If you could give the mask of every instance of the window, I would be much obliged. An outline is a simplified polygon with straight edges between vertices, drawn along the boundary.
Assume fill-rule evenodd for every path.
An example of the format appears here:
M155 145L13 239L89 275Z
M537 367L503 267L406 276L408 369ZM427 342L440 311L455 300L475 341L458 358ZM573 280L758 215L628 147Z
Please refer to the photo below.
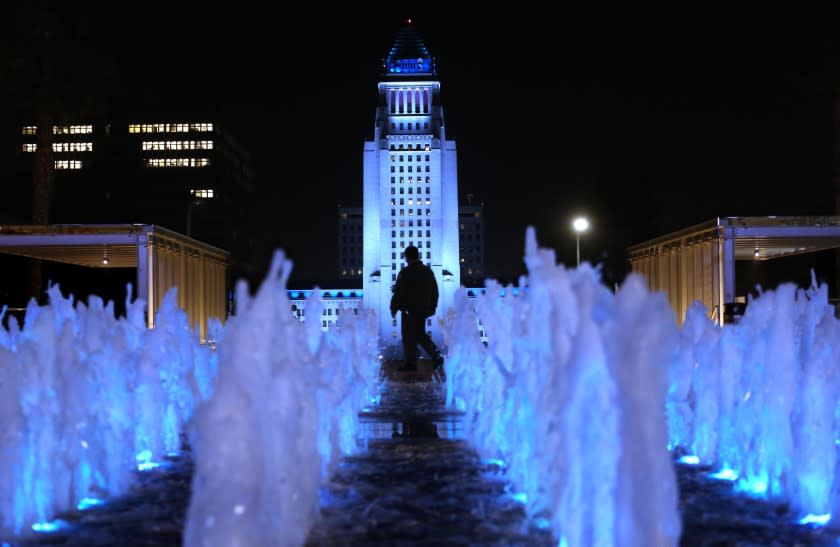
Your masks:
M88 152L92 151L92 142L56 142L52 144L53 152Z
M210 162L208 158L147 158L145 162L146 167L204 167L210 165Z
M26 144L22 144L22 149L21 147L22 152L35 152L37 148L37 144L31 143L24 143Z
M26 126L22 127L22 135L36 135L37 133L37 126Z
M88 134L92 133L92 125L54 125L53 128L53 135L68 134Z
M77 170L82 168L82 162L77 160L55 160L54 165L55 169L64 169Z
M191 194L198 198L207 199L212 199L214 196L214 189L192 189Z

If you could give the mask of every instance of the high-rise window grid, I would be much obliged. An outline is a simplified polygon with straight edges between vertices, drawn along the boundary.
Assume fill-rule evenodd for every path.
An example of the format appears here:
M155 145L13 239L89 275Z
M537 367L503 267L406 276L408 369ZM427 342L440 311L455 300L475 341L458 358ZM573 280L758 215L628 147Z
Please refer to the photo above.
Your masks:
M210 160L207 158L147 158L145 161L145 166L155 168L166 167L205 167L210 165Z
M129 133L133 134L140 133L175 133L198 132L213 132L213 123L165 123L143 124L136 123L134 124L129 124L128 129Z
M213 140L207 140L195 141L189 140L191 141L142 141L142 150L192 150L196 149L205 150L213 150Z

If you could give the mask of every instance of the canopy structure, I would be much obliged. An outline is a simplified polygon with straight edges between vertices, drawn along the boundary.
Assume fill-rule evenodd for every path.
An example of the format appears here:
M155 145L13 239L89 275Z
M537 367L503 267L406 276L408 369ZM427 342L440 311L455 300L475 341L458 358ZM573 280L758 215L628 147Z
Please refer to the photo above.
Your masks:
M650 289L665 291L681 325L684 320L686 311L693 302L700 300L706 306L710 316L721 322L724 304L735 301L735 261L750 260L764 261L782 257L816 252L840 247L840 216L769 217L722 217L668 234L629 248L631 268L645 278Z
M150 328L155 326L155 315L166 292L173 287L178 287L178 305L187 312L190 323L198 332L202 340L206 338L208 318L215 317L224 322L226 315L226 273L230 253L156 225L136 224L121 225L0 225L0 252L34 258L96 268L136 268L137 297L147 302L147 322Z

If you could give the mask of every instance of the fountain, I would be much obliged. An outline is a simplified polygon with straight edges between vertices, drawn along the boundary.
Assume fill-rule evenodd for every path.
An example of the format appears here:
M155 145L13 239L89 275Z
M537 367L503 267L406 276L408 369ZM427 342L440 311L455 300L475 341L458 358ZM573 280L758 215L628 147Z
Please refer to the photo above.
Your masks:
M672 460L667 448L668 428L664 410L668 384L668 368L674 357L679 335L664 295L648 293L641 279L632 275L615 295L600 283L597 271L585 264L573 271L556 264L553 251L538 248L534 229L527 229L525 260L529 275L519 280L518 294L489 280L485 293L469 303L461 291L446 321L447 363L447 404L465 411L467 435L482 456L500 462L536 526L549 525L560 545L676 545L680 536L681 522L677 507L677 486ZM486 349L478 340L478 320L489 335Z
M762 498L788 501L803 522L826 522L838 502L836 468L838 464L836 441L838 437L838 365L840 361L840 324L828 302L828 287L817 284L812 274L812 286L805 291L788 282L751 300L742 321L719 329L696 308L687 315L680 352L683 358L674 362L668 404L672 446L681 448L696 457L692 461L716 467L716 476L733 480L735 489Z
M291 307L284 288L293 264L277 251L267 277L252 300L243 281L237 287L237 314L226 325L223 343L219 345L220 360L216 388L212 396L198 408L190 431L196 466L184 540L186 546L237 545L301 545L319 513L319 485L330 476L341 456L357 451L358 412L377 393L378 369L375 314L370 310L360 309L358 315L342 313L334 332L322 333L320 322L320 291L315 290L306 305L307 316L316 320L301 322L290 313Z
M2 420L0 448L5 465L0 470L0 525L3 535L25 535L31 531L51 531L57 524L50 522L56 514L79 507L86 507L128 491L136 471L156 465L168 452L180 449L179 433L201 395L200 383L206 388L213 374L213 355L189 329L185 314L177 308L175 290L166 295L157 317L157 328L149 331L143 318L143 301L126 302L127 317L115 320L112 301L106 304L94 295L84 304L62 296L57 284L49 288L49 304L41 307L30 301L22 329L12 317L7 330L0 328L0 414Z

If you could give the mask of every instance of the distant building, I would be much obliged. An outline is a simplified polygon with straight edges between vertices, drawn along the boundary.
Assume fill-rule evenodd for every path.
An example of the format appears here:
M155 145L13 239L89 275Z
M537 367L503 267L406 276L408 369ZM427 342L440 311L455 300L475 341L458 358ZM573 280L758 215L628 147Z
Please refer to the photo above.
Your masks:
M486 274L485 257L484 212L482 205L461 205L459 209L460 268L462 284L469 286L483 286Z
M455 290L460 286L458 219L457 151L454 140L447 140L436 65L416 30L408 23L399 33L383 64L383 73L378 85L379 101L376 111L373 139L364 143L363 172L364 243L363 273L364 305L378 312L380 340L385 347L399 345L399 316L392 320L389 309L392 288L404 263L403 249L411 245L418 247L422 260L434 271L440 290L440 301L437 309L438 319L452 305ZM440 341L440 331L437 320L430 318L427 324L432 337Z
M436 277L440 293L437 317L428 319L427 330L441 343L440 320L453 302L456 289L469 277L484 280L484 208L470 204L458 207L457 154L455 142L446 138L436 64L417 32L409 23L399 33L383 64L383 72L378 84L379 96L372 140L365 142L363 154L363 208L339 208L338 225L339 279L361 281L362 291L321 290L322 308L320 320L324 329L334 326L339 314L362 305L377 312L382 349L399 347L399 316L392 320L389 308L393 286L404 263L404 248L411 245L417 246L424 263L430 266ZM305 320L306 299L312 297L312 291L288 290L293 315Z
M54 125L50 133L52 164L54 171L53 196L49 219L51 223L142 223L159 225L229 251L235 261L244 252L243 229L252 176L248 154L229 133L210 121L171 122L138 119L127 123L88 122ZM19 175L30 181L38 145L38 129L34 124L20 127L18 149ZM20 208L28 212L27 203L20 203ZM21 195L21 202L29 197Z
M361 208L354 208L340 207L338 214L338 275L340 279L358 280L361 288L363 247L363 214Z
M467 286L483 286L486 274L485 259L484 210L483 205L459 205L459 238L461 283ZM362 275L362 260L363 254L361 233L362 233L363 214L361 208L343 208L339 208L338 233L339 278L357 280L361 283Z

